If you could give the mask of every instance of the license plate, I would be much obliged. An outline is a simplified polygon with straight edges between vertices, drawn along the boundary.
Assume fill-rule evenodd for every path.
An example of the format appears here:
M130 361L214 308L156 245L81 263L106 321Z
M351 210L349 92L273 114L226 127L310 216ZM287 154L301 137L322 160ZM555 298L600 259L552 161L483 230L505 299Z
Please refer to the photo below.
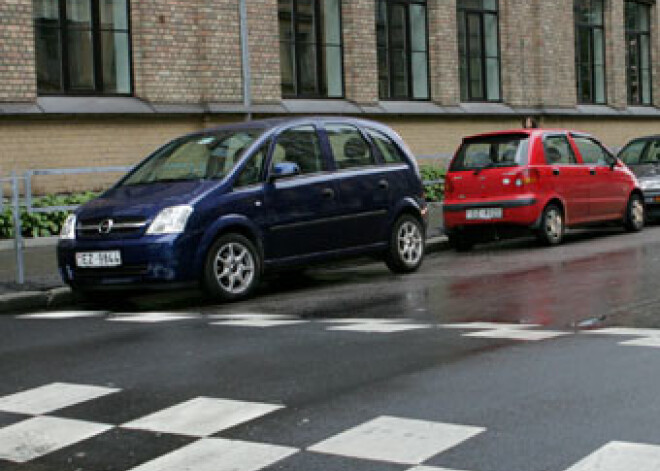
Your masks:
M477 209L470 209L466 210L466 220L487 220L498 219L502 218L503 214L502 208L481 208Z
M102 252L86 252L76 253L76 266L83 268L95 268L116 267L121 265L121 256L119 251L106 251Z

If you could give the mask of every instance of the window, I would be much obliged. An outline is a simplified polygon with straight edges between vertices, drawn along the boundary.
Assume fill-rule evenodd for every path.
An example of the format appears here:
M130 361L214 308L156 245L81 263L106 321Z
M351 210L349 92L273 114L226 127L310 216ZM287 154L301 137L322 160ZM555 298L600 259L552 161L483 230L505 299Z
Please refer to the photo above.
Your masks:
M346 125L336 125L328 124L325 128L335 161L337 168L342 169L373 165L375 164L375 160L369 144L365 140L357 128Z
M280 52L282 80L282 93L284 97L293 98L316 97L339 98L343 97L343 71L340 0L278 0L279 10Z
M131 93L131 75L129 21L128 6L127 0L34 0L33 13L35 32L38 92L42 94L86 94L90 95L105 94L127 95Z
M301 174L307 174L316 173L326 169L323 160L317 132L313 126L300 126L283 132L278 138L273 153L271 168L276 164L284 162L295 163L299 168Z
M577 136L573 136L573 139L579 151L584 164L601 165L608 165L612 161L612 157L601 145L589 138Z
M651 105L651 63L650 40L650 5L632 1L625 1L626 54L628 103L632 105Z
M566 136L560 135L562 136L547 136L544 140L544 150L546 163L550 165L567 164L577 164L577 160Z
M497 101L501 100L498 0L459 0L457 4L460 80L462 101Z
M452 163L450 170L454 171L479 170L484 168L501 167L513 167L521 165L526 165L528 161L528 150L529 136L517 134L507 135L474 138L466 140L460 148L456 157Z
M379 95L381 99L427 100L430 96L429 88L428 51L428 33L426 0L377 0L376 9L377 44L378 54Z
M628 165L636 165L640 164L644 152L649 141L643 140L636 140L627 145L619 154L619 158Z
M575 0L574 6L575 24L575 33L576 73L578 101L582 103L604 104L606 100L605 83L605 50L604 27L604 0Z
M237 188L256 184L262 182L262 175L264 164L270 145L270 141L267 141L249 158L235 182L234 187Z
M372 129L367 129L368 134L378 149L386 164L393 164L406 163L398 147L390 139L380 132Z

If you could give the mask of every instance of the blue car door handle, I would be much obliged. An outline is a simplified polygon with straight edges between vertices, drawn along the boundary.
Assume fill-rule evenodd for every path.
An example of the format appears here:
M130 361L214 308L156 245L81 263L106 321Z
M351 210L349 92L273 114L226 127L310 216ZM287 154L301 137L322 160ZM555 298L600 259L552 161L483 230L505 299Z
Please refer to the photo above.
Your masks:
M378 182L378 185L380 189L387 190L389 187L389 183L388 181L383 179Z
M335 195L335 193L333 189L329 188L324 188L322 191L322 196L327 199L330 199L334 197Z

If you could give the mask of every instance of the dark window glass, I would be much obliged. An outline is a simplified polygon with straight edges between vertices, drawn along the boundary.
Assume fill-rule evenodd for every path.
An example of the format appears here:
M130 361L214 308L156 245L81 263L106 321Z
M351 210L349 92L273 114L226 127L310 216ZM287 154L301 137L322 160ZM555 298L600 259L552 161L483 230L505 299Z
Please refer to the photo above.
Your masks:
M578 149L584 164L601 165L608 165L612 160L612 156L599 144L590 138L578 136L574 136L573 139Z
M429 99L428 40L427 11L426 0L377 0L376 7L376 20L378 59L379 95L381 99L403 99L424 100Z
M500 70L499 21L498 0L473 0L457 2L459 61L461 100L466 101L501 101Z
M495 167L513 167L528 164L529 136L525 135L513 134L515 135L507 135L487 137L481 137L469 139L463 143L451 165L451 170L455 171L474 170Z
M257 184L261 182L263 177L263 172L265 160L267 156L270 144L270 141L264 144L251 156L235 182L233 187L237 188Z
M544 139L544 151L546 163L550 165L565 164L577 164L577 160L574 154L567 137L562 135L560 136L549 136Z
M342 169L373 165L375 164L375 160L369 144L363 137L357 128L347 125L336 125L328 124L325 128L337 168Z
M131 75L129 21L127 0L33 0L33 13L35 32L38 92L44 94L119 94L126 95L131 93Z
M578 102L585 103L605 104L606 100L605 81L605 49L604 26L604 5L603 0L575 0L574 6L575 28L575 53Z
M343 94L343 50L341 32L340 0L278 0L282 91L284 97L320 97L341 98Z
M313 126L301 126L283 132L278 138L274 149L271 164L271 168L277 163L287 162L297 164L301 174L305 174L316 173L325 170L319 141L317 133Z
M630 105L651 105L652 100L651 93L651 84L652 76L651 72L650 29L650 5L632 1L625 1L626 54L628 101Z
M380 132L372 129L367 129L368 134L380 152L386 164L400 163L404 163L405 161L399 149L390 139Z

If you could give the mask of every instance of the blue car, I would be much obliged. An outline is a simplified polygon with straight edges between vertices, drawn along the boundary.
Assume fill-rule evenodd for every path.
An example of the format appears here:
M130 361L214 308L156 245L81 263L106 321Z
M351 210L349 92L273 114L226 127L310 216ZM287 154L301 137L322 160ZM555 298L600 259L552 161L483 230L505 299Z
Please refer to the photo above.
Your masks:
M334 117L260 120L223 126L179 137L155 152L99 198L80 207L65 223L58 246L58 263L62 278L75 291L83 292L114 288L170 287L176 284L200 283L209 293L224 300L237 300L251 295L265 272L305 267L310 264L345 257L371 255L381 257L395 274L418 270L424 255L427 207L417 164L401 138L386 126L372 121Z

